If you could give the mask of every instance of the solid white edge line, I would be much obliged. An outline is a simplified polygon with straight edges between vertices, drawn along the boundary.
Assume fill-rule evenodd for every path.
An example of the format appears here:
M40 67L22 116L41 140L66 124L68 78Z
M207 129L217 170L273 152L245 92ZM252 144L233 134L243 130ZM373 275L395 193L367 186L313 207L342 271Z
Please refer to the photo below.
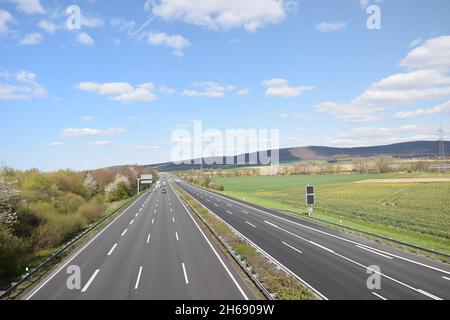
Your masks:
M356 245L356 247L357 247L364 250L375 254L392 260L393 258L390 256L388 256L384 254L378 252L365 247L364 246Z
M134 289L137 290L138 288L141 276L142 270L143 267L141 265L139 271L136 281L136 283Z
M86 292L89 287L94 280L97 275L100 271L98 268L93 274L85 285L82 289L81 292Z
M421 289L417 289L417 291L425 295L426 296L430 297L431 299L438 300L444 300L442 299L441 298L434 295L428 292Z
M296 248L290 245L283 241L281 242L286 246L299 253L302 254L303 252Z
M182 263L182 267L184 275L186 285L187 284L189 284L189 282L186 270L185 265L186 264Z
M192 216L191 214L185 205L182 201L177 193L173 190L172 186L170 186L170 187L175 194L179 201L182 205L195 225L202 235L214 253L221 264L224 268L231 279L238 289L245 300L249 300L248 296L246 294L241 287L228 268L207 237L203 231Z
M315 228L304 225L298 222L293 221L259 209L253 207L239 202L235 200L222 196L224 195L216 194L226 200L227 200L250 209L257 211L270 216L292 224L329 236L352 244L359 245L381 252L381 253L390 255L393 257L424 267L437 271L450 275L450 272L419 262L394 254L386 252L382 250L351 240L335 235L329 233ZM190 184L187 185L191 186ZM212 191L205 191L208 192Z
M382 300L389 300L380 295L375 292L372 292L372 294L376 296Z
M26 301L30 299L41 289L50 281L63 269L74 259L86 248L96 239L106 230L118 219L126 212L147 193L143 193L139 198L135 200L132 204L121 213L112 221L104 228L92 238L75 254L54 273L26 298Z
M366 270L370 270L374 273L376 273L394 282L412 290L432 298L436 300L441 300L441 298L440 298L420 289L415 288L403 282L376 270L374 270L364 265L363 264L342 255L331 250L330 253L331 253L339 257L360 267ZM319 246L325 249L327 249L327 248L319 245L311 241L305 239L299 236L294 233L289 231L269 222L265 221L267 223L295 237L299 238L308 242Z
M115 243L107 254L109 256L110 256L117 246L117 243Z

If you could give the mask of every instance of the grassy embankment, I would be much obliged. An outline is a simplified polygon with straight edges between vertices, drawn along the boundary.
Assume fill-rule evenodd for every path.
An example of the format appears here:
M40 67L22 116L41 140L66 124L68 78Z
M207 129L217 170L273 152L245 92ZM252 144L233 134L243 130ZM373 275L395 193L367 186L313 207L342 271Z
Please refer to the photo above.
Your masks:
M384 174L320 175L239 177L214 178L214 182L225 187L223 193L252 203L271 208L288 210L300 213L306 213L304 189L307 184L315 185L317 203L312 214L316 217L392 238L448 253L450 253L450 182L428 183L353 183L360 180L371 179L430 177L439 177L433 174L417 174L411 173L401 174L392 173Z

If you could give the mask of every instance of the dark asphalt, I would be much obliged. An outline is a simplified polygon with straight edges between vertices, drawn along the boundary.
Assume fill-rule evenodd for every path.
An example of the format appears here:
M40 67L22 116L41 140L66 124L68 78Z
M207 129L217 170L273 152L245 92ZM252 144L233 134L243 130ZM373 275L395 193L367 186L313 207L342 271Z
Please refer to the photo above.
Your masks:
M213 242L206 238L195 221L187 211L167 182L167 193L163 194L160 188L145 193L101 232L36 285L25 295L25 299L59 299L64 300L81 299L85 300L96 299L224 299L254 299L254 295L224 255ZM66 271L69 266L78 266L81 271L81 290L69 290L65 284L69 276Z
M261 249L284 268L313 288L322 298L333 299L450 299L450 268L448 264L438 262L431 259L397 249L360 237L315 224L293 217L287 216L272 210L258 207L205 190L181 181L181 187L211 211ZM377 290L370 290L367 285L368 274L366 269L371 266L378 266L381 277L381 288Z

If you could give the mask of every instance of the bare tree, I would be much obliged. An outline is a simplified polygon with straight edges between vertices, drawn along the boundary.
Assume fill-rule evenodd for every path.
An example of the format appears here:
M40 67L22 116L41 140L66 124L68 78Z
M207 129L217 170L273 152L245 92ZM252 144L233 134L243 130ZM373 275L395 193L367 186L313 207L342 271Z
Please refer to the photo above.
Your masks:
M367 173L368 171L368 164L367 159L361 158L353 158L352 161L353 168L356 172L361 173Z
M376 167L380 173L384 173L391 172L393 167L393 158L388 156L381 156L375 160L375 163Z

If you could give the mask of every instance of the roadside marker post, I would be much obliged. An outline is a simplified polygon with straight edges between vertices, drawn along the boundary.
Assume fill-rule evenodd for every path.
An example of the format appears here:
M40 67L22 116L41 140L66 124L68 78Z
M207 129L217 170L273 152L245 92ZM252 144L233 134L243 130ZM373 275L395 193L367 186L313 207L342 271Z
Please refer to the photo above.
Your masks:
M307 211L309 216L311 216L313 211L313 210L312 206L315 205L315 201L314 186L310 185L307 185L305 189L306 197L306 204L308 207Z

